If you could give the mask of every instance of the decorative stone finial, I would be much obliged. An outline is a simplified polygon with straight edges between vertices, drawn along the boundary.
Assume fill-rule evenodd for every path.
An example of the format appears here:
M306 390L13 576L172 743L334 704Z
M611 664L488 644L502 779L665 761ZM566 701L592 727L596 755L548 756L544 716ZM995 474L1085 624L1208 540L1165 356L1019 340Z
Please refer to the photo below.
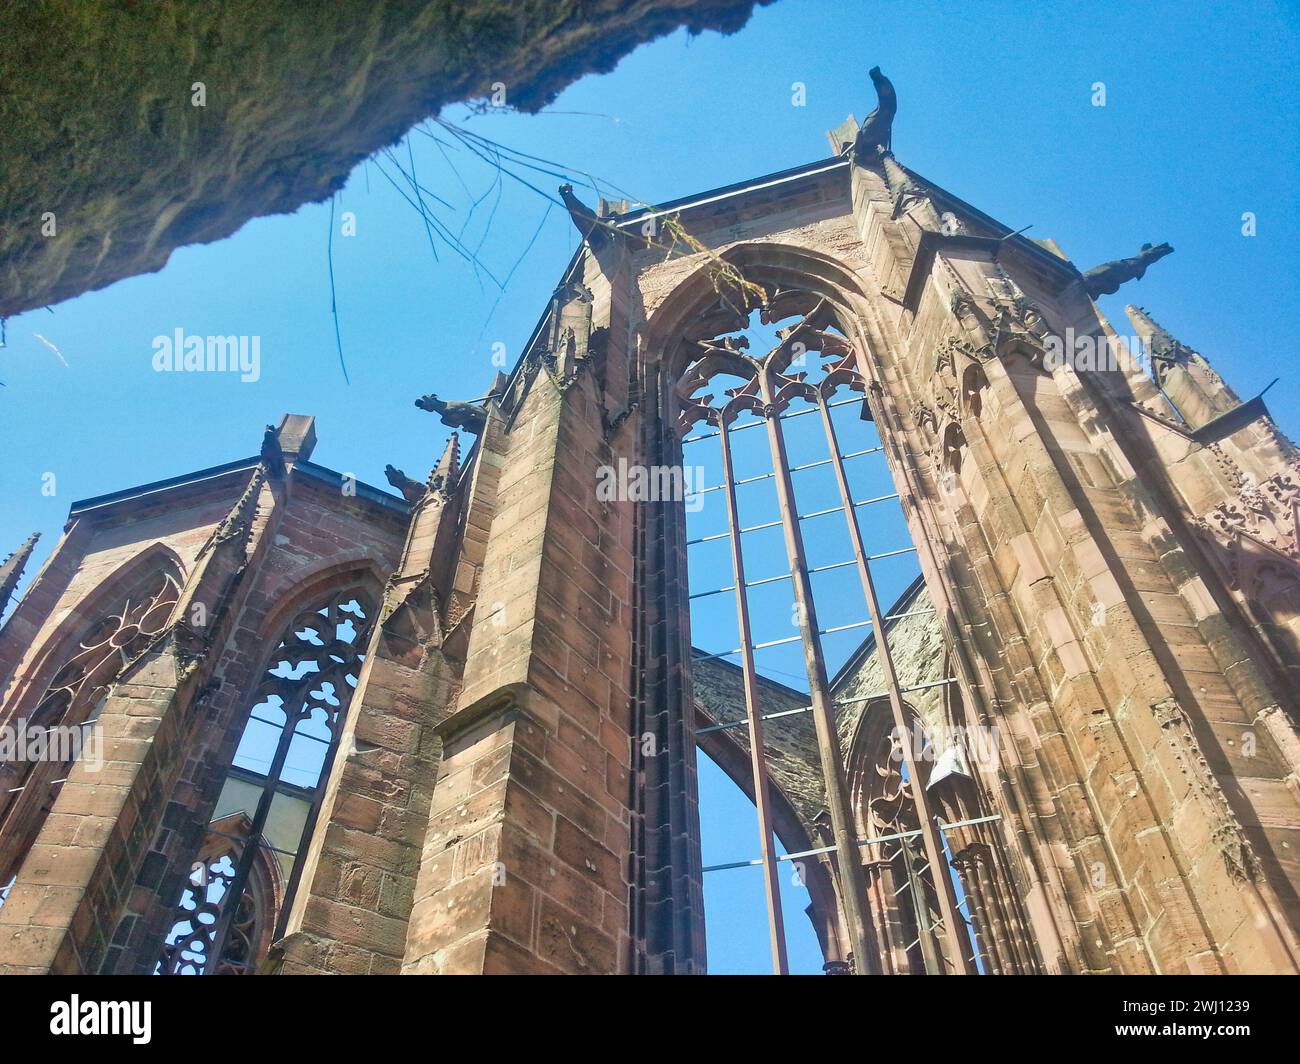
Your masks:
M429 491L446 494L453 487L460 472L459 436L453 431L439 461L430 474L427 484Z
M3 614L40 537L40 532L34 532L11 554L0 565L0 616Z
M1177 358L1180 352L1184 352L1188 349L1163 327L1156 322L1144 308L1128 304L1126 313L1136 333L1150 355Z

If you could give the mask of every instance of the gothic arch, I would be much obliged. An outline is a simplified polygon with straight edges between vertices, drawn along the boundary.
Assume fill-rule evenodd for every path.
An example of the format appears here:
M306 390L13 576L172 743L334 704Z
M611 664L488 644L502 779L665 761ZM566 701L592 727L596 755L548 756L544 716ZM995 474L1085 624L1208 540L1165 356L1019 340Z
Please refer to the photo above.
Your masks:
M951 422L944 428L942 438L941 464L944 471L959 475L961 472L966 444L966 437L957 423Z
M117 678L167 630L182 589L183 573L176 552L156 543L122 565L76 605L48 641L30 681L13 693L4 714L5 721L29 737L40 737L41 753L0 762L0 890L5 890L31 849L72 765L95 739L83 726L95 718Z
M977 363L972 362L963 369L960 397L963 417L980 418L983 410L983 392L990 386L985 370Z
M642 336L649 341L649 361L644 368L658 390L658 420L650 422L648 450L668 464L682 462L682 442L691 426L703 420L723 439L724 463L729 463L726 425L746 411L769 423L773 461L783 466L775 480L783 511L792 513L793 487L780 485L790 470L778 417L798 400L821 414L846 513L853 512L828 401L841 389L864 397L871 380L871 306L855 274L830 256L785 244L764 241L736 244L713 256L676 284L648 319ZM853 849L855 860L834 859L821 866L839 889L837 911L842 907L846 954L855 935L866 935L869 922L861 911L867 902L851 823L851 802L837 754L821 754L827 778L828 814L837 851ZM764 326L797 320L779 333L781 343L761 359L735 337L747 331L756 310ZM867 939L860 939L863 966L876 970L920 970L918 958L907 958L908 942L899 937L900 955L877 960ZM952 912L951 891L945 878L938 906ZM936 851L935 829L928 829L923 843L927 853ZM822 651L818 645L804 653L823 670ZM668 528L664 538L686 543L681 528ZM811 586L796 592L801 610L813 594ZM810 366L799 356L811 349L822 360ZM942 956L936 962L934 947L925 969L942 970ZM682 515L667 515L668 524L685 527ZM893 442L881 428L882 449L888 453ZM860 538L855 541L861 567L867 565ZM729 388L716 378L738 378L739 386ZM803 636L811 648L821 633ZM801 538L787 529L787 545ZM900 476L891 462L890 474L898 484ZM888 407L877 402L874 407L888 414ZM803 554L801 543L788 549ZM874 590L867 597L876 610ZM818 728L833 732L833 723ZM712 398L722 388L723 400Z
M823 253L789 244L767 241L737 243L716 253L681 281L650 314L642 327L643 347L651 353L650 360L660 362L667 379L675 379L684 367L677 343L689 334L694 321L713 326L718 319L708 313L720 294L714 282L719 262L734 268L748 281L791 294L804 293L829 301L838 312L839 321L853 343L864 351L871 349L863 325L869 304L866 294L852 269Z
M904 740L923 747L924 755L916 760L922 779L907 782L895 768L901 760L891 751L892 717L886 699L870 702L855 726L848 761L855 810L863 836L880 838L918 828L908 795L912 786L923 785L944 826L946 870L961 890L960 922L955 941L935 919L931 905L903 904L915 898L931 898L934 889L932 872L898 841L868 847L870 898L883 971L901 973L941 969L953 945L967 951L984 974L1023 974L1041 971L1028 917L1015 890L1015 881L1000 825L990 817L980 778L981 762L987 751L996 751L995 739L971 740L964 729L971 727L955 686L946 692L939 725L952 731L946 736L932 732L912 705L907 705L908 733Z
M953 935L941 922L934 874L917 842L921 827L914 804L914 787L928 788L934 765L930 759L914 749L920 779L908 779L899 743L928 748L929 733L914 706L905 702L906 734L899 737L887 698L869 701L853 728L847 761L852 800L860 837L879 840L863 847L863 860L867 870L867 890L877 954L868 970L894 974L940 974L952 969L954 949L970 953L972 945L964 922Z
M87 629L122 595L123 589L132 590L155 569L170 572L178 587L183 588L187 577L187 566L178 553L162 541L156 541L120 564L77 602L61 620L39 650L17 672L23 678L10 688L0 707L0 723L12 723L34 708L32 703L41 699L54 676Z
M207 924L218 919L235 874L238 857L237 838L246 836L251 825L246 813L240 812L214 819L193 863L178 910L179 919L168 934L157 974L202 974ZM267 851L259 849L239 902L240 909L232 923L232 944L216 970L216 974L245 974L270 947L276 914L282 906L285 886L278 863L270 858Z
M283 921L291 904L369 644L369 636L379 618L383 598L377 567L369 557L327 562L300 582L262 622L258 635L264 649L238 706L238 742L221 753L227 767L221 793L213 796L220 806L242 802L243 834L234 838L216 829L217 820L231 818L232 808L218 808L203 844L225 836L230 845L218 855L220 884L198 927L195 882L186 881L162 945L159 972L186 974L231 973L253 971ZM279 866L271 895L258 885L269 880L257 870L269 861ZM307 762L290 766L294 751ZM205 864L201 853L191 868Z
M354 584L371 594L377 608L382 600L387 573L371 553L360 551L350 551L312 564L293 576L292 582L285 591L276 593L278 601L267 613L258 630L259 647L264 647L266 657L274 650L274 644L268 643L280 634L292 616L314 599L348 583ZM266 662L263 658L259 663L264 667Z

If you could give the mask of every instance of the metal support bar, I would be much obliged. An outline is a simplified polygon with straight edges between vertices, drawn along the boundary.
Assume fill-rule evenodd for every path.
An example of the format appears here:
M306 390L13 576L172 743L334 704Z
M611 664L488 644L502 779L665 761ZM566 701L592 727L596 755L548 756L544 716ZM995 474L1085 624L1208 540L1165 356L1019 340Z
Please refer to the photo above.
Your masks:
M774 478L774 473L765 473L739 479L734 482L735 486L740 486L764 481ZM791 467L790 472L799 472L823 466L830 465L830 460L826 459ZM883 446L878 446L843 455L845 460L883 451ZM691 493L693 496L723 490L728 486L725 484L718 484L703 488Z
M900 619L918 616L932 615L937 611L932 607L914 611L886 615L885 620L891 620Z
M856 565L857 559L848 560L805 569L809 573L820 573ZM916 547L893 550L867 556L867 561L899 556L916 552ZM749 582L744 586L751 588L785 580L792 579L792 574L778 574L773 576ZM693 600L735 590L735 585L729 585L724 587L690 595L688 599Z
M207 834L223 838L243 844L248 844L249 837L219 831L209 828ZM266 849L285 856L296 859L298 854L272 845L263 839L258 843Z
M854 507L862 507L900 498L897 492L854 502ZM842 505L802 515L797 519L803 521L842 512ZM686 541L688 546L728 538L730 532L713 534ZM781 522L778 520L740 529L741 534L745 534L780 526ZM765 474L769 478L772 474Z
M949 829L971 826L1002 820L1001 814L991 815L949 823L942 820L942 818L936 818L936 822L940 830L945 832Z
M876 656L887 686L894 723L899 735L907 733L908 724L895 668L888 642L856 512L851 503L851 497L833 421L825 397L819 390L817 394L817 407L820 412L829 453L834 460L832 467L840 493L864 595L877 636ZM954 954L954 968L962 974L970 972L962 950L957 948L954 892L943 856L942 842L936 830L914 754L909 743L901 743L904 760L912 784L913 800L919 822L922 828L925 857L935 872L932 877L942 918L952 940L950 952ZM926 905L919 903L916 907L919 923Z
M793 636L751 645L751 650L757 650L766 649L799 641L803 636ZM825 635L870 626L871 621L860 621L855 623L827 628L819 630L819 635ZM694 662L713 660L742 653L746 648L740 647L732 650L705 655L696 656L690 659Z
M778 500L804 648L814 722L833 836L841 857L837 864L846 937L857 961L855 971L866 974L869 958L874 952L867 915L867 897L861 863L851 845L856 838L849 792L829 692L829 681L820 642L811 585L793 491L780 416L765 419ZM765 363L759 377L764 400L771 409L777 409L771 362ZM844 504L851 508L851 500L845 499Z
M921 834L921 829L912 829L904 832L898 832L872 837L859 837L855 841L858 846L876 845L888 842L912 838ZM836 852L836 847L832 845L778 856L777 861L794 861L807 857ZM758 866L763 863L762 857L754 859L706 866L701 871L708 872ZM1000 814L955 822L943 825L948 828L955 828L971 826L1001 819Z
M4 793L14 794L22 792L27 788L28 784L24 784L18 787L10 789ZM52 786L67 782L70 777L48 781L44 786Z
M834 704L837 708L875 700L886 697L889 692L882 691L849 699L836 701ZM952 684L958 682L954 677L942 680L930 682L901 689L901 693L912 693ZM745 718L737 721L707 726L696 730L696 735L746 725ZM794 709L766 714L764 719L793 715L812 711L812 705ZM696 661L704 660L727 655L713 655L692 659Z
M739 518L733 475L731 448L725 414L720 420L721 447L735 584L737 612L741 647L744 694L747 714L752 778L760 838L760 850L765 871L764 881L773 968L776 975L789 974L772 819L770 787L763 738L757 674L754 665L751 626L746 591L743 554L738 532Z

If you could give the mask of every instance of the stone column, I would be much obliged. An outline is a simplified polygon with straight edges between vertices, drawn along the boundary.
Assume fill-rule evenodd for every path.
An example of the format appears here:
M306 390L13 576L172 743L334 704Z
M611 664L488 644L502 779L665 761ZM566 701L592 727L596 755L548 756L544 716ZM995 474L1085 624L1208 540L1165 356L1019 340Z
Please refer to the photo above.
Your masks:
M500 467L496 513L488 536L460 698L455 712L439 726L443 750L407 938L404 971L416 973L616 972L626 954L629 830L628 790L633 508L624 501L596 501L597 469L614 461L603 434L597 382L580 361L570 376L555 375L546 363L535 363L501 406L492 409L486 430L495 440L489 459Z
M321 804L308 852L304 856L292 909L283 920L284 937L274 945L265 970L282 974L396 974L400 971L439 755L435 726L452 708L459 679L458 663L446 654L445 609L456 556L456 532L465 492L456 490L459 473L458 439L454 436L414 508L401 562L386 586L385 598L342 729L339 748Z

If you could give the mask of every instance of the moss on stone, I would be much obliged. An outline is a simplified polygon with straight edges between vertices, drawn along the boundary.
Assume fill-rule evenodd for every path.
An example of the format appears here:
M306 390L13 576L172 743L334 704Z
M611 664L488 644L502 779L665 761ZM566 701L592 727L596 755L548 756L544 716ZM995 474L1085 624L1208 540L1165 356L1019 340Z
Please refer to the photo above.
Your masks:
M534 111L584 73L606 71L637 44L680 27L734 31L746 22L755 0L331 0L229 0L219 3L172 0L48 0L0 4L0 120L4 160L0 191L0 317L54 302L163 266L176 247L222 239L253 217L291 211L337 190L357 163L449 103L486 96L497 81L506 84L509 105ZM190 102L194 82L206 86L206 107ZM56 235L42 235L44 212L55 214Z

